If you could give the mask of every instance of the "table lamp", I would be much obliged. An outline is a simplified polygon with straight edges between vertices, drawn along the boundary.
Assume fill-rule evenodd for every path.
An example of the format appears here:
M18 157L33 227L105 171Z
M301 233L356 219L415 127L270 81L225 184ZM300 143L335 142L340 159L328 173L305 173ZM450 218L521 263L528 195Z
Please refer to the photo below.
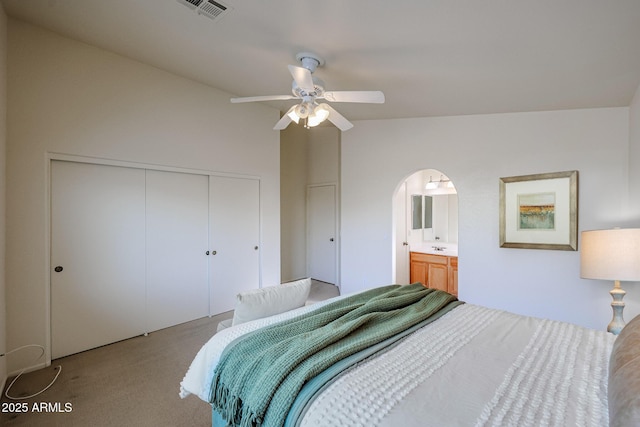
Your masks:
M620 281L640 281L640 229L617 229L603 230L583 231L581 235L582 244L581 251L581 277L589 279L614 280L614 287L610 292L613 299L612 303L613 317L606 330L616 335L619 334L625 324L623 317L624 304L623 299L626 292L620 287Z

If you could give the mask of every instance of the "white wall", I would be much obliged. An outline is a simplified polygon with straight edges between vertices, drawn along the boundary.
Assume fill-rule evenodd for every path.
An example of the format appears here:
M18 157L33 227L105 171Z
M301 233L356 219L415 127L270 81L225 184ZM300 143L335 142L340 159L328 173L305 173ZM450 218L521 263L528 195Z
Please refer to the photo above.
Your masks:
M627 157L629 153L629 107L564 111L369 121L357 121L354 128L342 135L342 249L342 286L344 292L392 282L392 197L397 186L415 171L430 168L443 170L456 185L459 199L459 290L461 300L524 314L573 322L589 327L604 329L611 318L609 289L612 283L579 279L579 252L499 248L499 177L572 170L579 170L579 230L606 228L628 223L631 213L626 209L627 183ZM640 313L640 287L628 286L626 317Z
M8 350L6 336L6 309L5 286L5 229L6 201L5 197L6 191L6 131L7 127L6 122L6 73L7 69L6 60L6 54L7 50L6 43L7 17L2 6L0 4L0 354L4 353ZM5 357L0 357L0 389L4 389L4 385L7 375L7 367Z
M632 224L629 226L640 227L640 85L634 96L629 110L630 132L629 167L629 208L632 213L632 218L635 218L635 225Z
M219 172L259 176L261 180L262 243L261 248L263 283L280 283L280 264L279 135L271 129L278 118L277 110L256 104L231 106L228 94L201 84L15 20L10 19L8 25L8 53L7 248L7 269L6 282L8 347L34 343L48 346L48 264L47 153L52 152ZM9 366L10 371L23 366L17 361Z
M412 175L406 179L406 205L404 213L407 217L407 222L406 239L409 245L409 248L417 249L423 246L424 237L422 229L413 230L412 227L413 209L412 196L418 194L422 195L424 192L424 185L425 175L427 181L429 178L428 172L424 175L423 170ZM395 277L391 282L396 283ZM436 181L439 177L439 173L436 179ZM432 177L435 173L431 173Z

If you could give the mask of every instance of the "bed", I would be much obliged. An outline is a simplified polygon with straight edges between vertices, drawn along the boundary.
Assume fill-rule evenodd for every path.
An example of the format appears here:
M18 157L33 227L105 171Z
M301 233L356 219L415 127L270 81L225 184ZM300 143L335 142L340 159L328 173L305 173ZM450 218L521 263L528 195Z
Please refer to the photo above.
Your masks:
M220 331L203 346L194 359L181 384L180 397L194 395L212 405L212 420L214 427L230 425L299 426L407 426L640 426L640 316L631 321L617 338L610 334L566 323L517 315L507 312L459 302L451 295L414 284L405 286L386 286L247 321ZM319 343L317 334L332 341L320 355L301 348L308 342ZM352 337L352 331L361 338L343 338L357 343L354 350L342 350L348 345L333 336ZM286 366L289 352L300 356L290 367ZM351 320L336 327L337 313ZM368 318L362 322L352 309ZM315 326L309 330L302 330L309 322ZM396 322L406 322L400 330ZM346 323L351 330L343 334Z

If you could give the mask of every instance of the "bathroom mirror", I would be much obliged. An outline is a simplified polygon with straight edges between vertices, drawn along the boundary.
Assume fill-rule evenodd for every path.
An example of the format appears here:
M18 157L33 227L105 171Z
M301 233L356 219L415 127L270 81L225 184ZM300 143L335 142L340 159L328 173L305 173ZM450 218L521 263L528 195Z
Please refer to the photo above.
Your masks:
M423 214L423 196L419 194L417 195L412 195L411 200L412 198L412 230L419 230L423 228L423 220L422 222Z
M423 228L427 229L433 227L433 196L429 196L425 195L423 198L423 216L424 220L423 224Z
M430 206L431 221L428 228L426 219L428 213L424 212L425 221L423 231L423 241L428 242L451 243L457 243L458 238L457 234L458 228L458 199L457 194L444 195L424 196L425 202L424 204L426 208L428 197Z

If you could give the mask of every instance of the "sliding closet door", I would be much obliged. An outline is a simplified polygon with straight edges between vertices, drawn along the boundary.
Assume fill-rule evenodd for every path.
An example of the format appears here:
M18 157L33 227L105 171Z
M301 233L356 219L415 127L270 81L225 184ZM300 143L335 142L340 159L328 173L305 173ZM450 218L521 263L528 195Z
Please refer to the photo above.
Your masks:
M180 173L146 170L146 180L147 304L147 318L148 332L207 316L209 312L208 272L207 257L208 243L209 187L208 176Z
M211 264L210 313L217 314L234 309L236 294L244 290L255 289L260 286L259 257L259 181L254 179L246 179L212 176L210 182L211 230Z
M145 272L145 170L61 161L51 161L51 304L52 340L52 357L57 358L142 334L144 330Z

